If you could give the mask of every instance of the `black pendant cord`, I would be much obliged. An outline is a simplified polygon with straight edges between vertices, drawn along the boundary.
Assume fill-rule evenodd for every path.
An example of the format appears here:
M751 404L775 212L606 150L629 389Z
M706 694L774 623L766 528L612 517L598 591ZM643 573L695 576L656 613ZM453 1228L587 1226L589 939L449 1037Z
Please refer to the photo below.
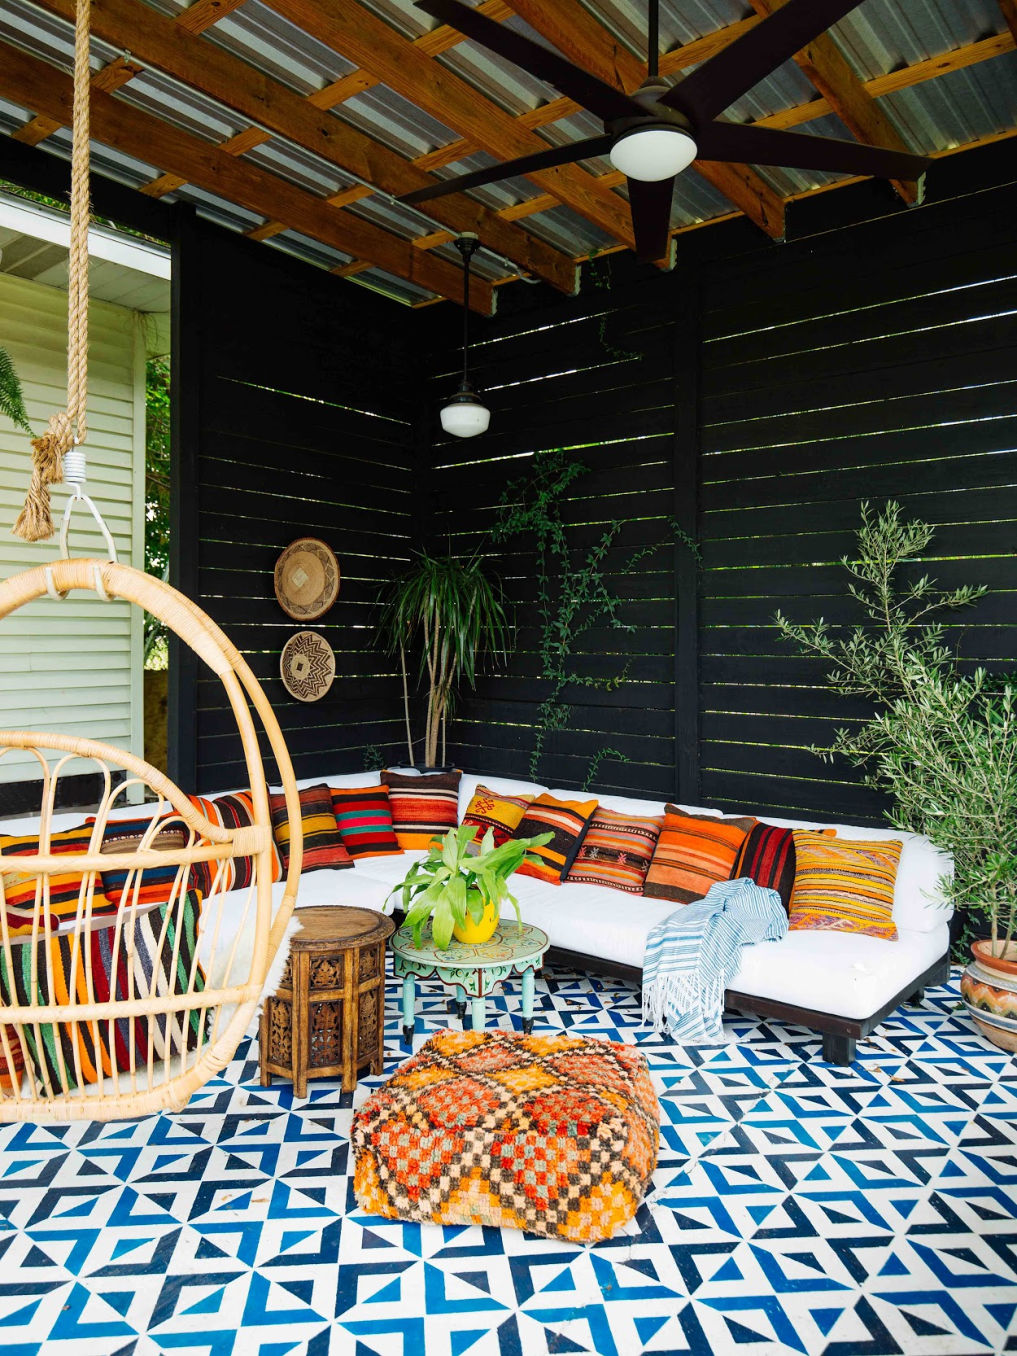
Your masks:
M659 0L649 0L648 13L647 64L649 78L655 80L659 73Z
M470 292L471 261L474 254L479 248L479 241L476 235L469 233L464 233L455 239L454 243L463 258L464 269L463 284L463 362L462 383L466 383L468 379L469 298Z

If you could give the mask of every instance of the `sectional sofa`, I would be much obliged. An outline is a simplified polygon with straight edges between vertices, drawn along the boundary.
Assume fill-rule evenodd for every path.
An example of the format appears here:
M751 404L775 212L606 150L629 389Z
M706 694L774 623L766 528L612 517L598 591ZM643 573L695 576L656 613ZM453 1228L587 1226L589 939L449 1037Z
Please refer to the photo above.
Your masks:
M839 838L900 838L904 844L895 888L893 914L899 935L895 942L844 933L792 931L779 941L743 947L741 965L726 996L728 1009L800 1025L821 1033L824 1060L837 1064L852 1063L857 1040L867 1035L900 1004L945 977L948 970L950 912L942 903L937 884L951 863L924 838L895 831L836 824ZM647 933L676 907L664 900L626 894L602 886L567 883L556 887L533 878L516 876L512 883L524 921L541 927L550 937L552 957L578 968L639 978ZM422 851L358 860L353 869L308 871L301 879L297 908L344 904L391 912L390 893ZM460 820L479 782L499 792L535 797L545 791L568 800L577 792L496 777L463 774L459 796ZM603 795L601 805L628 814L663 814L664 803ZM378 783L378 772L307 778L298 785L365 786ZM53 831L79 824L82 815L78 812L54 816ZM0 833L30 833L31 821L0 824ZM767 818L768 823L797 828L829 827L811 822ZM707 808L682 806L695 814L721 813ZM137 807L126 807L123 815L138 815ZM284 886L274 886L278 903Z

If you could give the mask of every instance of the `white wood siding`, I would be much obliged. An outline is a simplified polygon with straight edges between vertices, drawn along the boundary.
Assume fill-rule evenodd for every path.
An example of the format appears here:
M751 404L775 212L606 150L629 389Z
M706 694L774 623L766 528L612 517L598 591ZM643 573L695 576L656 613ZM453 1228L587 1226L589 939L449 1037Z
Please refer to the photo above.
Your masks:
M60 602L44 597L0 622L0 727L43 730L96 738L143 756L143 707L142 696L143 614L124 601L106 602L81 591ZM130 309L92 300L90 311L87 490L111 528L121 562L143 567L145 410L144 391L145 338L142 318ZM66 293L55 288L0 273L0 344L10 352L22 381L30 423L40 433L52 412L64 408L66 372ZM27 545L9 530L20 509L29 477L31 450L27 437L0 415L0 574L3 578L56 557L58 540ZM83 506L72 517L70 547L72 555L105 556L104 543ZM38 778L39 769L32 759L12 751L0 759L0 782ZM67 498L66 486L53 489L53 514L58 526ZM67 768L66 774L96 770L81 762Z

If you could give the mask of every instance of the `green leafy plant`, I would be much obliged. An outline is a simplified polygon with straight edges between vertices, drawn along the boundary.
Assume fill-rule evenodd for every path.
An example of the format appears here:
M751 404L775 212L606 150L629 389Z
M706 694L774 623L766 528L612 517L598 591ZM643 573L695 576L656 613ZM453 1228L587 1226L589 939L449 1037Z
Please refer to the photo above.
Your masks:
M550 683L550 690L538 708L536 733L528 770L531 780L538 781L540 764L549 735L569 728L573 707L561 698L570 685L606 692L616 690L627 680L629 664L621 662L617 673L598 677L583 672L579 651L580 640L592 629L602 625L627 634L636 631L622 616L623 600L612 591L605 575L605 562L627 520L617 519L605 525L598 540L584 550L571 544L562 509L570 486L590 469L561 448L536 456L526 478L506 485L493 537L498 544L521 534L532 539L536 548L537 611L539 616L541 677ZM699 545L670 521L663 529L661 540L633 550L612 573L623 578L662 545L666 537L682 542L699 557ZM583 788L587 791L604 761L628 762L627 755L606 747L593 756Z
M146 365L146 461L145 486L145 571L164 580L168 578L170 545L170 363L165 357L150 358ZM165 624L147 612L144 621L144 667L166 669L168 662L168 634Z
M15 426L33 437L33 431L28 420L21 384L12 359L6 349L0 347L0 413L7 416Z
M420 650L419 677L427 679L428 689L424 738L424 762L431 767L437 763L438 743L460 682L475 686L478 661L484 654L497 661L507 655L511 630L505 610L500 584L485 573L478 554L464 561L452 555L435 556L421 550L408 569L391 582L382 598L377 640L386 653L399 656L402 670L405 718L410 764L414 762L406 656L418 645Z
M848 589L866 620L838 637L823 620L807 625L792 624L779 611L774 618L782 634L802 651L830 663L828 682L835 691L866 697L876 703L873 716L852 728L839 729L829 746L812 750L827 761L839 756L863 771L866 784L889 793L892 799L891 822L895 827L920 833L954 857L954 874L941 882L945 897L971 921L989 928L993 956L1007 955L1017 931L1017 684L982 667L966 673L948 639L941 614L971 605L987 592L980 586L941 591L926 574L913 583L903 583L899 572L925 550L935 533L930 524L903 521L898 504L890 502L877 516L863 503L857 558L842 560L852 579Z
M407 925L412 928L416 947L420 946L424 927L430 918L434 942L441 950L448 947L455 927L463 925L469 916L479 925L489 904L499 911L505 901L511 902L521 927L518 903L508 888L507 879L524 861L535 861L529 849L548 843L553 835L548 833L525 839L510 839L498 847L494 847L493 832L487 829L477 854L470 851L478 831L475 826L462 826L447 832L443 838L432 840L427 856L413 864L404 880L388 896L400 895Z

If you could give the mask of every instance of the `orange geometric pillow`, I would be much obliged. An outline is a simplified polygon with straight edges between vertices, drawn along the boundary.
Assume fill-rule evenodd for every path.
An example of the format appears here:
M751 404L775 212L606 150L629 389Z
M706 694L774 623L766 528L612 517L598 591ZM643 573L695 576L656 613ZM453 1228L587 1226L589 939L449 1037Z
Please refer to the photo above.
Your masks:
M41 852L38 836L0 837L0 880L2 884L2 899L9 937L22 936L32 933L37 893L41 902L44 898L39 882L48 878L49 929L51 933L74 922L80 902L84 910L90 898L91 918L115 914L118 903L105 895L101 874L93 873L89 882L81 872L71 870L52 873L46 878L16 865L17 857L45 855L60 856L83 856L90 852L93 828L84 824L73 829L51 834L47 844ZM40 903L38 924L41 933L46 928L45 903Z
M462 821L463 826L471 826L477 829L476 838L467 850L472 855L480 853L483 837L489 828L492 832L494 847L500 846L512 836L532 801L532 796L516 796L492 790L481 783L476 789L470 801Z
M753 817L735 818L687 814L669 803L665 808L664 822L642 891L645 896L687 903L703 898L714 883L730 880L732 870L744 840L757 821Z
M597 799L582 801L561 801L546 792L534 800L527 809L512 835L517 840L552 832L551 841L530 851L539 860L522 863L515 874L535 877L549 884L559 885L565 878L578 852L592 816L598 805Z
M896 941L898 935L892 914L895 882L903 844L901 840L856 840L832 839L819 832L793 830L797 864L791 897L789 930L821 930L846 932Z

